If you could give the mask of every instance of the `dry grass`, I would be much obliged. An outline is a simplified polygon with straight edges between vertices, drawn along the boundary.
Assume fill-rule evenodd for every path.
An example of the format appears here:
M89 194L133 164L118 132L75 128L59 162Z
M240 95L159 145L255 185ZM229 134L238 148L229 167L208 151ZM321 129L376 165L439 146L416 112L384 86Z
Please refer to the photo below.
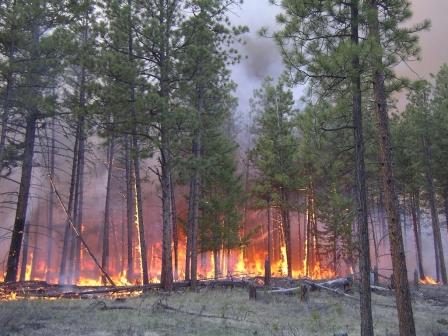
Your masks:
M108 299L76 300L23 300L7 302L0 302L0 336L26 335L53 336L59 335L66 336L78 335L101 336L127 335L134 336L190 335L270 335L275 336L332 335L336 332L344 331L351 335L359 335L359 314L357 301L324 292L312 292L308 303L300 302L298 296L262 295L258 301L249 301L247 291L238 289L188 291L170 294L149 293L137 298L130 298L123 301ZM418 335L431 335L436 332L448 329L448 307L417 297L414 307ZM376 335L385 335L397 333L396 311L393 307L393 297L374 295L374 319ZM166 309L168 305L176 310Z

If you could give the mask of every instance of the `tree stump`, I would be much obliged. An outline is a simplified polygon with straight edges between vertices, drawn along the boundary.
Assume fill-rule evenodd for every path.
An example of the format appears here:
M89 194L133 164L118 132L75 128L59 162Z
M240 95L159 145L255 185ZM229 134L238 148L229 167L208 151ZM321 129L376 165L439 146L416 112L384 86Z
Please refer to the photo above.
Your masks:
M265 263L265 268L264 285L266 286L270 286L271 280L271 269L270 262L269 258L266 258Z
M257 296L257 289L254 285L250 285L249 288L249 299L252 300L256 300Z
M309 297L309 290L308 285L304 284L301 286L300 295L300 300L304 302L307 302Z

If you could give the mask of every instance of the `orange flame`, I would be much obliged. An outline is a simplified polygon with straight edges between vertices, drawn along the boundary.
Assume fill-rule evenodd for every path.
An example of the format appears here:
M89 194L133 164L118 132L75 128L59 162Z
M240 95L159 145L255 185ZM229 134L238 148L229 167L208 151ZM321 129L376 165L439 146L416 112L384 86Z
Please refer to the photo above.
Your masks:
M425 276L424 279L420 279L419 283L420 282L422 284L433 285L437 285L439 284L436 280L429 276Z

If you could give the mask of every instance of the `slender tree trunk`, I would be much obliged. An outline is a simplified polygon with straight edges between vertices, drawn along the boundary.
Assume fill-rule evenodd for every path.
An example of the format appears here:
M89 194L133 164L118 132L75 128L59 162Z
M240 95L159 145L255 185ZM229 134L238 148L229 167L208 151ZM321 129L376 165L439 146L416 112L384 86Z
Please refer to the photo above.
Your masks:
M134 280L134 271L133 248L133 236L134 214L134 199L133 192L132 165L132 161L130 153L130 141L128 136L126 136L125 141L125 155L126 165L125 169L126 179L126 208L127 240L127 278L130 282Z
M193 190L193 194L189 193L193 200L192 202L191 227L192 232L191 247L191 277L193 288L197 279L197 252L198 248L197 243L198 239L199 217L200 186L200 173L197 164L201 158L202 146L202 134L200 128L196 129L193 147L194 150L193 155L197 162L194 168L192 180ZM198 88L198 102L197 111L198 119L200 122L203 109L203 95L202 88Z
M298 236L298 266L300 272L303 268L303 244L301 228L300 214L300 210L297 210L297 216Z
M174 279L178 281L178 231L177 218L176 205L175 192L172 173L170 179L171 201L171 216L172 224L173 238L174 260Z
M34 223L35 227L33 233L33 248L31 264L30 273L30 279L28 280L32 280L36 278L37 268L37 263L39 255L39 234L41 214L40 211L40 203L38 200L38 207L36 211L35 219Z
M61 254L61 259L59 273L59 284L63 284L66 283L67 277L67 261L68 255L71 250L71 236L72 232L70 222L68 218L65 224L63 244ZM71 217L73 210L73 206L75 195L75 188L77 177L77 170L78 166L77 162L78 158L79 142L79 126L76 132L74 149L73 150L73 155L71 177L70 188L69 192L68 213Z
M79 145L77 155L78 155L77 162L77 175L75 187L74 213L74 217L73 219L74 225L78 232L82 234L83 212L83 200L85 160L85 125L84 116L79 116ZM81 269L81 243L79 237L72 231L72 242L71 247L72 247L69 260L69 266L71 270L69 274L70 278L70 283L78 283ZM85 106L82 102L80 105ZM84 94L80 95L84 97Z
M29 221L26 221L25 225L25 229L23 239L23 251L21 265L20 278L19 276L20 281L24 281L29 279L26 279L26 273L28 261L29 238L30 230L30 225Z
M360 309L361 331L361 336L374 336L371 303L370 280L370 272L371 268L370 257L370 247L368 223L368 215L365 174L363 125L362 108L361 73L359 54L357 49L359 44L359 0L352 0L350 8L351 10L351 41L353 49L352 54L352 74L351 78L353 107L352 108L354 132L355 161L356 179L357 211L357 228L359 245L359 249L360 293Z
M48 204L48 233L47 246L46 269L46 281L49 282L52 280L53 271L52 268L53 244L53 224L54 202L54 192L53 188L50 183L49 199ZM52 118L51 125L51 133L52 131L51 139L51 143L49 163L49 170L50 178L53 182L55 174L55 127L54 118Z
M311 246L312 244L311 225L312 219L311 221L312 216L311 211L311 190L309 190L308 200L307 211L306 235L306 274L304 275L308 276L312 273L309 272L313 265L312 264L311 252L312 250Z
M268 200L267 209L267 258L271 266L272 262L272 224L271 207L270 200Z
M292 257L291 244L290 221L290 216L288 208L287 210L288 205L288 201L289 201L287 193L283 188L282 190L282 207L281 212L283 228L285 244L286 252L286 258L288 277L292 278Z
M417 253L417 262L419 273L420 279L424 279L425 275L423 265L422 251L421 244L421 239L419 229L419 218L417 217L418 197L419 196L411 195L411 212L413 224L413 228L415 240L415 244Z
M432 160L431 145L428 140L429 136L427 134L422 137L424 156L425 174L427 185L427 189L429 197L429 201L431 213L432 228L433 230L436 259L436 266L438 262L439 267L436 269L440 270L440 276L442 281L444 285L448 284L447 274L446 269L443 248L441 236L441 232L439 218L437 210L434 183L432 169ZM437 276L438 280L441 279Z
M219 279L220 270L219 251L218 249L214 249L213 251L214 269L214 276L215 280Z
M143 284L149 284L149 278L147 256L147 252L144 227L141 182L140 173L139 144L138 146L137 132L136 97L135 92L136 90L134 81L132 80L130 87L131 114L133 122L132 133L132 144L134 152L133 162L134 164L135 184L138 222L138 230L140 245L141 264ZM130 28L128 32L128 56L130 62L134 62L134 51L132 31L131 27L132 19L130 16L129 20ZM128 5L131 9L133 1L128 0Z
M147 252L144 227L143 214L142 192L141 188L140 167L139 152L139 148L135 130L132 136L134 155L133 162L134 166L135 184L136 199L137 207L136 205L137 215L138 233L139 237L140 247L141 262L142 276L143 284L149 284L149 278L147 258Z
M162 187L162 217L163 221L162 242L162 258L161 281L162 288L170 290L173 285L172 258L172 223L171 200L171 186L170 182L171 170L171 159L168 129L164 128L163 127L161 136L162 138L162 147L161 151L162 159L162 175L161 179Z
M185 263L185 280L187 281L191 280L190 269L191 271L191 243L192 239L193 205L193 201L195 193L194 189L195 185L193 177L190 180L189 194L188 203L188 217L186 223L186 251L185 258L186 256ZM193 150L194 153L194 147Z
M106 194L104 215L103 232L102 257L101 264L106 273L109 273L109 249L110 251L109 242L110 220L110 208L111 186L112 177L114 154L114 136L113 134L109 140L108 157L107 177L106 190ZM103 284L105 285L109 282L103 274L102 279Z
M395 292L399 323L399 328L400 336L412 336L416 335L408 279L405 255L402 236L398 207L398 202L393 171L392 146L390 137L389 122L389 118L387 112L387 102L385 88L385 78L383 61L382 59L383 55L378 52L382 50L380 38L379 22L378 17L378 4L377 0L369 0L367 4L371 12L368 19L369 36L374 44L374 50L372 50L373 82L374 104L374 110L377 120L377 127L379 139L381 172L384 191L384 200L387 216L392 264L395 287Z
M446 222L445 224L447 232L448 234L448 186L445 186L444 189L443 194L444 202L444 206L445 218Z

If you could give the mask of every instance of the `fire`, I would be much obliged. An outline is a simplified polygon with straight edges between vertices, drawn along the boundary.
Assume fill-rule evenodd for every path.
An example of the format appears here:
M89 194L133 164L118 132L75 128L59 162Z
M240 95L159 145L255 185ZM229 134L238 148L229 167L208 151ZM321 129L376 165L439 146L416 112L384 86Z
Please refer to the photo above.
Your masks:
M425 276L425 278L424 279L420 279L419 283L420 282L422 284L433 285L437 285L439 284L436 280L429 276Z

